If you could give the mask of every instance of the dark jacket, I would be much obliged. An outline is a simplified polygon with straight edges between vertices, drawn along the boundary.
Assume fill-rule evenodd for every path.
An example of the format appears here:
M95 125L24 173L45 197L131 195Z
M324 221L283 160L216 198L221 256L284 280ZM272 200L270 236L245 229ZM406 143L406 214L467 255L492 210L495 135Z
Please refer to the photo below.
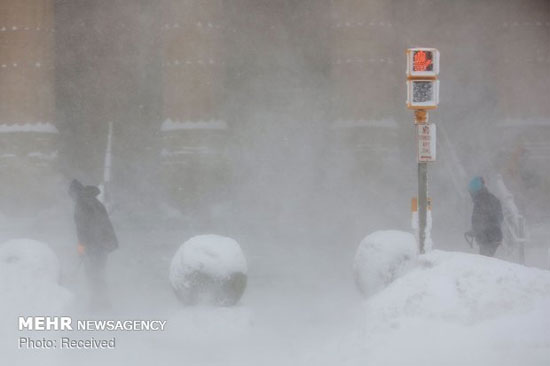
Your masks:
M472 217L472 230L478 244L499 243L501 242L503 238L501 228L501 224L503 220L503 215L500 201L484 187L482 189L472 195L474 205Z
M94 186L83 186L78 180L73 180L69 189L69 193L75 201L74 221L76 225L78 240L86 249L86 253L92 254L102 252L109 252L118 248L118 241L114 229L104 206L96 197L100 192L98 188Z

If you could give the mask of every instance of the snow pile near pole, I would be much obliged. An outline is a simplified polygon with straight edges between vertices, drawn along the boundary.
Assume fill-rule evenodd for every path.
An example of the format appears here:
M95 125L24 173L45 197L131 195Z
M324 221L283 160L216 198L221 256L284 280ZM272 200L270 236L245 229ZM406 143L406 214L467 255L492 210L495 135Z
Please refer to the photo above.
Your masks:
M360 243L354 260L353 271L356 285L362 294L367 297L376 293L385 287L409 269L417 255L417 247L416 240L413 234L407 232L391 230L393 231L378 231L369 235Z
M228 306L236 304L244 292L247 280L247 262L239 245L234 239L215 235L200 235L192 238L183 244L176 253L172 261L170 269L170 282L176 294L182 303L189 305L203 304Z
M320 366L338 365L357 366L361 365L412 366L438 365L453 366L546 366L550 364L550 271L531 268L493 258L478 255L434 250L427 254L418 256L407 271L384 288L364 301L362 317L358 318L359 327L348 327L341 333L328 336L324 345L308 355L308 363Z
M491 258L468 254L434 251L418 258L417 266L366 302L366 328L365 353L361 358L368 360L370 364L409 365L443 364L448 365L550 365L550 272L526 267Z

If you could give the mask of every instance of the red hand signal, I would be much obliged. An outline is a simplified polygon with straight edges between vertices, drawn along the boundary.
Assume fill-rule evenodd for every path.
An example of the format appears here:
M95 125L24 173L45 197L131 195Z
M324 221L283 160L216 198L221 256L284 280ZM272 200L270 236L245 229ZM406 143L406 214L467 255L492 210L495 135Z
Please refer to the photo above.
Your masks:
M414 58L414 68L413 66L414 71L426 71L428 67L428 66L432 64L432 60L431 59L427 59L426 52L424 51L419 51L415 53Z

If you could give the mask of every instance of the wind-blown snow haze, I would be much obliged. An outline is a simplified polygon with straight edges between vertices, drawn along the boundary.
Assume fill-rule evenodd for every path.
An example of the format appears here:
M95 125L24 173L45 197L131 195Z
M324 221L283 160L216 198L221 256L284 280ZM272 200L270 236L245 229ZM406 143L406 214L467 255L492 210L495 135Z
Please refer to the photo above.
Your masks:
M549 365L550 361L550 81L550 0L157 0L0 0L0 364L43 365L189 364L194 365ZM437 48L440 53L440 105L429 113L429 122L437 125L437 161L428 163L429 249L425 254L418 250L418 214L410 201L418 195L417 135L413 111L406 108L406 49L418 47ZM475 240L468 245L473 205L468 183L476 176L501 203L503 239L493 258L483 257ZM18 316L68 316L76 320L167 320L164 331L36 331L17 329ZM62 349L62 336L74 340L117 340L115 349ZM58 341L56 349L21 346L21 339Z

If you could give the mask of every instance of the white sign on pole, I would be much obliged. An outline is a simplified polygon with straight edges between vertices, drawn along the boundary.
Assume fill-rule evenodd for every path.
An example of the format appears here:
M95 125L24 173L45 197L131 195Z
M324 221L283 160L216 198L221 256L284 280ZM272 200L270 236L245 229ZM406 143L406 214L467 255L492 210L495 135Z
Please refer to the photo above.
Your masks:
M418 124L417 127L417 156L418 162L434 162L436 159L436 124Z

